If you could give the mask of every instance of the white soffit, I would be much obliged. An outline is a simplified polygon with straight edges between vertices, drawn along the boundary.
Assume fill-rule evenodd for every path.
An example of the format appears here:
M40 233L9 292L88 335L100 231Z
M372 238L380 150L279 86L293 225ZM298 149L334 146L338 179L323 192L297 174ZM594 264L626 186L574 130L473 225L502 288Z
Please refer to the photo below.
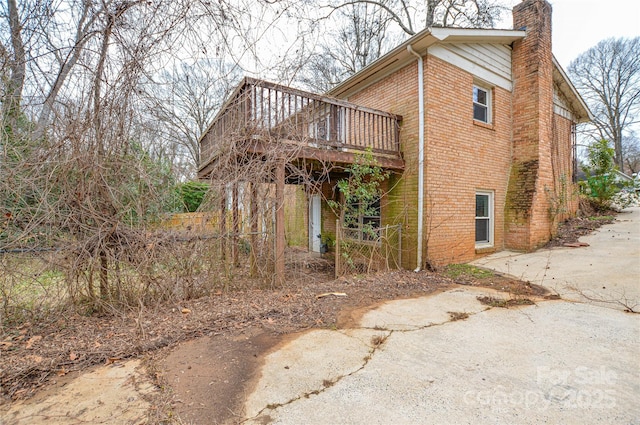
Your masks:
M512 82L510 77L508 78L502 75L495 70L486 67L481 65L477 62L473 61L454 52L448 48L446 44L437 44L428 48L428 53L468 72L480 79L492 85L503 88L508 91L512 91Z

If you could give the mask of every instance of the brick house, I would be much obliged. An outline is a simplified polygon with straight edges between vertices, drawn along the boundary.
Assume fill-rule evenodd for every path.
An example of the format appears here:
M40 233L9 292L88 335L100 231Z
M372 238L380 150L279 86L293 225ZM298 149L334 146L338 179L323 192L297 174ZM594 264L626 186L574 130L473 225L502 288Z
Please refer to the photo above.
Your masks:
M282 115L288 123L313 107L314 111L301 127L307 138L297 157L306 160L330 161L334 164L348 164L353 161L353 153L365 147L372 148L379 164L393 172L386 185L377 220L382 224L399 224L403 226L402 266L410 269L471 261L479 255L504 249L531 250L545 243L553 235L559 221L576 213L577 199L574 185L575 163L575 124L589 120L590 112L551 52L551 7L545 0L525 0L513 8L513 30L434 28L425 29L334 88L323 97L250 79L244 80L201 140L202 162L199 173L200 178L211 178L215 156L211 153L225 113L251 88L251 99L243 101L254 108L265 99L273 99L277 105L294 102L293 112ZM308 192L309 209L303 208L309 229L309 248L315 251L315 233L335 231L335 219L322 200L334 196L335 176L329 175L321 184L317 194ZM268 152L268 144L254 134L245 150L257 154ZM274 136L278 124L269 122L269 143L277 143L282 139L301 141L292 134ZM255 87L260 89L259 103Z

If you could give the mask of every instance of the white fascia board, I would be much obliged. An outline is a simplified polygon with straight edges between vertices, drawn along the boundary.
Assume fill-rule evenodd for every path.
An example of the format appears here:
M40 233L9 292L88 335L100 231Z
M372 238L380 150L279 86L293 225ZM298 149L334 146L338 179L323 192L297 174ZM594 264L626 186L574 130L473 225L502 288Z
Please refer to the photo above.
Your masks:
M441 41L452 42L480 43L501 44L510 44L525 37L527 31L500 29L482 29L460 28L453 28L437 27L431 29L431 35Z

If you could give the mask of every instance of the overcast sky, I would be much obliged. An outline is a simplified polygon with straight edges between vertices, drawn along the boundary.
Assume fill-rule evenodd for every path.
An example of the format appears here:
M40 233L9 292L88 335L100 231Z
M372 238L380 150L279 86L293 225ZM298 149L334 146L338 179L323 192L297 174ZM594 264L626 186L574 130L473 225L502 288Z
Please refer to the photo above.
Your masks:
M553 52L560 63L566 70L570 62L580 54L597 44L601 40L612 37L631 37L640 36L640 0L548 0L553 6L553 21L552 25L553 37ZM510 6L517 4L521 0L510 0Z

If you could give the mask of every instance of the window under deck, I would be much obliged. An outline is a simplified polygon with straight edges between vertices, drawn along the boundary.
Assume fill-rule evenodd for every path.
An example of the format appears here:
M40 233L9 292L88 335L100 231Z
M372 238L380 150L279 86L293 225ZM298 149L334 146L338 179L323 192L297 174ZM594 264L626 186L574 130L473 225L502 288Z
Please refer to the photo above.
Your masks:
M396 170L404 170L404 162L400 153L399 138L399 123L403 120L401 116L356 105L345 101L317 95L288 87L246 77L230 97L200 140L201 161L198 174L200 178L206 178L211 172L211 168L222 146L232 143L238 152L260 154L285 146L295 149L296 158L346 163L354 162L355 154L370 149L380 166Z

